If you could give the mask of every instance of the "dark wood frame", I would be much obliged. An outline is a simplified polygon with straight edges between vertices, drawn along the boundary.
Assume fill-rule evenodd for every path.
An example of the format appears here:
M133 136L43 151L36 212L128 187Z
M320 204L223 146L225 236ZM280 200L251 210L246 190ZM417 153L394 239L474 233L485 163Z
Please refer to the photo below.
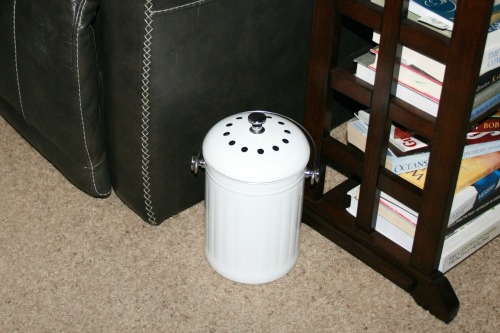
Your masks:
M411 294L417 303L445 322L450 322L458 312L459 301L449 281L438 269L464 145L466 132L471 124L470 117L482 55L485 44L489 20L493 4L493 0L459 0L452 37L448 38L407 18L408 0L385 1L385 7L380 7L367 0L315 0L305 121L305 125L312 135L320 155L323 174L327 164L347 175L350 179L324 194L324 178L317 186L306 190L304 222L354 255ZM433 117L391 95L392 77L398 69L397 60L402 44L447 64L438 116ZM390 125L393 120L433 142L424 192L384 168ZM357 79L349 70L338 65L340 30L344 16L381 32L380 49L374 86ZM329 136L332 113L330 107L335 90L370 108L371 115L365 155ZM412 252L408 252L374 230L380 191L384 191L420 213ZM357 219L345 211L348 202L347 190L360 183L361 189Z

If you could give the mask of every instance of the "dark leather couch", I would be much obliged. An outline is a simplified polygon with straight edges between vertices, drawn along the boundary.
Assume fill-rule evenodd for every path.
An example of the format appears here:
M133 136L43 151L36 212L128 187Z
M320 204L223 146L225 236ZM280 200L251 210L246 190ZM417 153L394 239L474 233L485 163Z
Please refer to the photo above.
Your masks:
M258 0L58 0L44 1L22 0L0 0L0 113L77 187L95 197L107 197L113 187L117 195L148 223L156 224L203 199L203 174L196 177L190 171L190 158L197 150L209 128L225 116L246 110L263 109L285 114L301 121L303 116L312 8L312 1Z

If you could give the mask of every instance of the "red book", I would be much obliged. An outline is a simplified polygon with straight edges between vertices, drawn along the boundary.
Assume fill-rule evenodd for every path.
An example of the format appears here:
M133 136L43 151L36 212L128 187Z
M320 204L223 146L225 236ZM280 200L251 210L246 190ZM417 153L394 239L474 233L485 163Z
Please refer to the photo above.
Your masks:
M500 131L500 111L498 111L490 117L479 123L474 126L471 130L471 132L485 132L496 131Z

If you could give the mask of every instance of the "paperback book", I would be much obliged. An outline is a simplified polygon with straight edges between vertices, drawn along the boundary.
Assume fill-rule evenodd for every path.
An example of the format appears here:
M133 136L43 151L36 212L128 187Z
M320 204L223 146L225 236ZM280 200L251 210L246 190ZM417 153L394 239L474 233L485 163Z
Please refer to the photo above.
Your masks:
M457 181L455 193L457 193L469 186L473 184L480 179L488 175L494 171L500 168L500 152L495 152L484 155L478 156L471 158L463 159L461 163ZM426 179L427 168L399 174L400 177L423 190Z

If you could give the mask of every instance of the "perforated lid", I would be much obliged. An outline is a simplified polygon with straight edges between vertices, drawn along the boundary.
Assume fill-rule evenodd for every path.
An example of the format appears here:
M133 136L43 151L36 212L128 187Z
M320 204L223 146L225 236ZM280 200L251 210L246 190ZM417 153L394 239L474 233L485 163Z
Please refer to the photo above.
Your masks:
M203 156L208 168L212 168L223 175L236 180L250 183L273 182L288 178L304 170L309 159L310 149L308 141L301 129L290 120L276 114L263 111L250 111L233 115L222 120L212 127L205 137L203 144Z

